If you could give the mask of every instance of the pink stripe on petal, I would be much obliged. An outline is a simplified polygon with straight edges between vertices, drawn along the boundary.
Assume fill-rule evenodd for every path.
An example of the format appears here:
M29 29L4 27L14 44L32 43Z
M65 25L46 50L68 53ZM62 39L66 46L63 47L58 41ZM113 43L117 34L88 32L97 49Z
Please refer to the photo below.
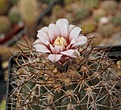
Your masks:
M53 62L56 62L60 60L62 56L63 55L57 54L50 54L48 57L49 60Z
M69 39L70 41L74 39L75 41L76 39L79 35L79 34L82 29L80 27L76 27L73 29L72 30L70 33Z
M69 30L69 25L68 20L63 18L64 19L61 19L57 20L56 24L58 27L60 31L61 36L65 38L66 39L67 38L69 33L68 34Z
M67 50L73 46L73 43L74 45L76 41L75 40L71 40L70 44L66 47Z
M85 44L87 41L87 37L86 37L82 35L80 35L76 40L76 42L73 46L73 47Z
M36 44L32 47L35 47L36 51L39 52L46 53L50 53L50 52L47 47L41 44Z

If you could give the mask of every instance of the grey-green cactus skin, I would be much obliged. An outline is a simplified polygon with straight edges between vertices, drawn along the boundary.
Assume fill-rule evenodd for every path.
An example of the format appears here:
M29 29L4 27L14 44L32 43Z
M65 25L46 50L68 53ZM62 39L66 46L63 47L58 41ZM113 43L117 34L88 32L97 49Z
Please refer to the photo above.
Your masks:
M59 67L55 64L46 59L42 59L36 56L36 54L34 51L30 51L30 53L21 53L16 57L14 58L16 63L16 65L14 64L11 68L11 73L10 84L13 89L12 90L9 95L9 101L10 99L9 105L11 105L11 110L104 110L115 110L117 107L119 103L118 102L118 98L115 96L118 96L118 91L115 87L115 85L119 82L120 78L116 75L116 71L114 63L107 56L107 55L103 49L98 50L97 48L93 48L89 47L86 45L84 48L80 50L81 56L78 58L69 60L69 64L65 66L67 66L67 70L65 71L61 71L56 67ZM60 67L63 68L63 66Z

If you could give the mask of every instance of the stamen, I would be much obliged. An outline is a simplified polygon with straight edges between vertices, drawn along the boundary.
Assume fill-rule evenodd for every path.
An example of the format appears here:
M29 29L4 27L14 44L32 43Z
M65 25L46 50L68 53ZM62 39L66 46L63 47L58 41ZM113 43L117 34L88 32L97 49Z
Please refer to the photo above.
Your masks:
M64 47L68 45L68 44L65 38L64 37L60 37L58 36L55 40L53 44L53 46L63 46Z

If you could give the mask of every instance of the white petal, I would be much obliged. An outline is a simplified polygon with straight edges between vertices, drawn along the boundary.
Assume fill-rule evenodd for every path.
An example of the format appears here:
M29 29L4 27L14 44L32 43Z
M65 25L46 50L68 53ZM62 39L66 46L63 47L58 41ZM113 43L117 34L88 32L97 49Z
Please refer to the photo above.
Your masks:
M61 36L65 38L67 38L69 34L68 31L69 33L69 27L68 20L64 18L62 19L60 19L56 21L56 25L57 25L60 31Z
M36 44L32 47L35 47L36 51L39 52L46 53L50 53L50 52L47 47L41 44Z
M80 32L82 29L79 27L75 27L71 32L69 38L70 42L72 40L74 40L78 37Z
M76 40L76 42L73 46L73 47L85 44L87 41L87 37L86 37L82 35L80 35Z
M62 55L58 54L50 54L48 57L49 60L53 62L56 62L60 60Z

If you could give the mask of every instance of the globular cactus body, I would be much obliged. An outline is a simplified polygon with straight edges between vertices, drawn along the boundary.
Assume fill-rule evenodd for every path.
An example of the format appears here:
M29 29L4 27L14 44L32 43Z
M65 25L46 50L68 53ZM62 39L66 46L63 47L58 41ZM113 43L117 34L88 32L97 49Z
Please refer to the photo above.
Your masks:
M114 26L111 24L107 24L105 25L99 26L97 31L104 37L111 37L111 36L114 31Z
M86 7L85 7L75 10L75 15L77 20L80 20L85 19L89 16L90 12Z
M99 0L81 0L81 3L86 6L90 9L91 8L97 8L99 5Z
M9 19L5 16L0 16L0 33L4 33L8 32L8 31L10 28L10 24Z
M37 13L37 1L35 0L20 0L18 3L20 10L20 11L22 18L27 25L29 25L33 24L33 21L35 24Z
M0 0L0 15L6 14L8 10L9 6L9 1L7 0Z
M118 13L111 19L113 20L111 20L114 25L119 26L121 25L121 14L119 13Z
M92 51L91 49L88 53L87 50L75 61L74 60L70 61L70 63L66 72L60 72L58 69L56 65L55 65L51 62L45 59L41 59L35 57L33 53L32 55L25 58L25 56L24 55L20 55L20 59L16 60L18 65L14 68L12 68L12 80L11 84L13 88L14 91L11 93L9 97L11 101L12 110L20 109L35 110L100 110L104 109L106 110L110 110L115 106L110 106L112 105L116 103L116 102L110 100L114 100L115 96L111 95L116 93L117 92L115 88L114 87L114 83L118 82L113 80L117 76L113 73L115 72L112 65L113 65L104 54L106 54L102 51L98 52L96 51L90 52ZM21 62L24 64L19 64ZM18 69L15 68L20 68Z
M11 9L9 12L9 16L8 14L9 18L9 19L12 24L16 24L20 22L21 18L21 15L19 11L19 7L18 9L16 6L12 8Z

